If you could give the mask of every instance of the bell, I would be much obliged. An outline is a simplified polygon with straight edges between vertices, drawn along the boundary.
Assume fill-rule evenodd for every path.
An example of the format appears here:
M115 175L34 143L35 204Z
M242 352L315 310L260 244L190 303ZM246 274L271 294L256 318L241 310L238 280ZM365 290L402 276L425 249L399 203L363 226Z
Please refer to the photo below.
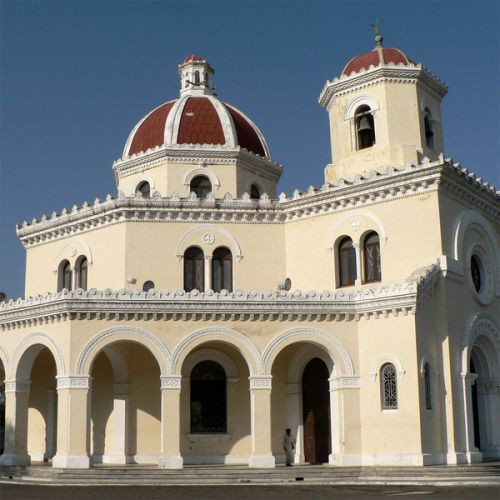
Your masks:
M369 120L367 116L362 116L359 122L358 131L371 130L372 130L372 127Z

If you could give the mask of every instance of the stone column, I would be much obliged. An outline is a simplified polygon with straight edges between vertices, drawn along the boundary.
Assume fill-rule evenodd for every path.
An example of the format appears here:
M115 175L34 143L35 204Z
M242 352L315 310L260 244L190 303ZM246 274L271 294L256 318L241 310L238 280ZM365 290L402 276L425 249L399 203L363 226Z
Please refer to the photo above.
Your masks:
M55 389L49 389L47 392L47 416L46 439L46 450L44 458L45 460L50 459L54 456L56 452L57 412L57 395Z
M304 446L303 423L302 392L301 383L286 384L285 389L287 405L287 427L291 429L291 433L295 441L295 450L294 463L297 464L305 463Z
M356 272L355 285L358 285L357 286L362 284L362 269L361 264L362 262L361 257L361 253L360 248L358 244L353 242L353 246L355 250L356 258Z
M113 439L113 447L111 453L103 458L103 462L114 464L125 464L129 463L128 445L129 421L130 385L127 383L115 383L113 386Z
M28 415L30 388L31 381L19 380L5 380L5 437L4 452L0 459L0 465L30 465L30 457L27 453L28 421Z
M161 455L159 459L159 468L168 469L183 469L183 459L180 452L180 400L182 375L161 376Z
M272 453L271 418L271 398L272 376L253 376L249 377L250 382L251 404L251 423L252 445L252 454L249 461L249 467L254 468L275 468L275 459Z
M474 422L472 402L472 386L476 381L479 375L470 373L466 374L462 373L462 383L464 402L464 415L465 423L464 421L465 433L465 447L467 463L480 462L482 461L482 454L474 445Z
M57 376L58 405L57 426L57 452L52 461L53 468L90 468L89 454L90 442L89 430L90 426L90 376Z
M205 287L205 291L210 290L211 290L213 285L212 282L212 256L210 255L205 255L204 259L205 259L204 275Z

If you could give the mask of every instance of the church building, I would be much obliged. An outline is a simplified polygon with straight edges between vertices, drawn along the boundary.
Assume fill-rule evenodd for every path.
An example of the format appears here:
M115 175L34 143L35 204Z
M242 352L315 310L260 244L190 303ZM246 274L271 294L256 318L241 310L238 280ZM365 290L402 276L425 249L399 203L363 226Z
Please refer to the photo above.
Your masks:
M0 463L13 466L48 461L56 468L88 468L95 464L151 464L177 470L188 464L246 464L254 468L271 468L284 462L283 434L289 427L296 443L293 462L342 466L459 464L500 458L500 196L493 186L444 155L441 102L448 88L436 75L398 49L384 47L378 32L374 49L348 60L341 74L324 85L318 100L329 116L332 162L324 168L324 185L278 196L276 187L284 168L273 157L265 136L247 115L214 93L214 68L202 57L189 54L179 66L180 94L149 112L131 129L120 158L112 164L117 193L19 224L16 231L26 251L25 298L0 303L0 375L5 391L5 438Z

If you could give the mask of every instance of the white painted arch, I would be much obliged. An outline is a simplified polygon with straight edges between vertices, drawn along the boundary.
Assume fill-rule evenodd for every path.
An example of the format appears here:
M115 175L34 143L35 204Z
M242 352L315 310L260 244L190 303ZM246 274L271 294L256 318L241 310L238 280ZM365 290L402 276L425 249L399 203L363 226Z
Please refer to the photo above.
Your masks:
M289 345L299 342L311 343L319 346L325 350L329 357L338 368L340 372L336 375L354 376L354 368L352 360L345 346L330 333L320 329L309 327L297 327L283 332L277 336L268 344L263 353L262 358L261 374L270 375L274 361L280 352Z
M70 263L73 270L76 261L80 256L84 255L87 259L87 263L89 270L93 263L93 257L91 249L87 242L83 238L75 237L70 240L62 245L59 250L56 257L53 262L53 272L57 273L62 260L67 259ZM75 247L79 245L83 248L83 253L76 252L74 256L66 256L64 255L68 247Z
M321 359L325 364L327 366L330 378L334 376L335 364L325 349L315 344L307 344L300 347L294 355L289 366L287 382L301 384L304 370L307 365L312 359L317 358Z
M176 256L178 260L182 259L187 248L196 242L190 241L192 237L199 233L213 233L218 234L224 238L229 243L229 247L232 253L239 262L243 257L240 245L236 239L228 230L212 225L201 225L186 232L179 241L176 251ZM213 246L214 249L220 246L217 241ZM202 245L201 241L196 243L200 248Z
M382 354L375 359L372 363L370 371L371 378L375 382L382 366L387 363L390 363L394 365L398 373L398 377L403 378L406 372L402 363L400 359L396 355L390 354Z
M206 167L202 168L203 167L199 167L191 170L186 173L183 180L183 183L188 189L193 178L197 176L203 176L208 178L212 184L212 188L217 188L213 191L217 191L220 187L221 183L217 175L211 169Z
M375 214L367 210L360 210L355 212L346 214L339 218L331 228L327 235L326 244L326 248L329 252L334 250L335 243L339 237L345 235L351 237L354 244L360 245L363 237L370 230L375 230L379 237L381 245L384 246L387 240L387 234L382 220ZM373 222L374 226L363 228L359 231L359 235L354 236L356 232L353 230L347 232L340 235L338 233L339 228L348 220L356 221L361 217L365 217Z
M488 313L480 312L473 315L466 324L462 341L461 372L463 377L469 373L469 366L470 358L474 345L479 342L479 347L481 347L488 361L488 367L490 374L500 377L500 334L497 320L494 316ZM487 339L487 342L481 342L481 337Z
M370 108L371 111L377 111L380 107L379 103L375 97L371 95L365 94L360 96L359 96L352 100L346 108L344 119L349 120L354 118L355 112L359 106L366 105Z
M111 344L118 342L133 342L141 345L147 349L157 360L161 375L166 375L169 371L171 363L171 355L168 349L161 339L146 330L137 327L125 326L108 328L101 332L91 339L83 348L78 358L75 371L76 375L83 376L90 375L91 367L94 360L99 352Z
M2 364L4 371L5 379L11 378L9 376L9 357L7 352L0 344L0 361Z
M175 349L172 357L171 372L172 375L180 375L184 361L196 348L207 342L221 342L234 348L241 353L247 364L251 376L258 374L258 371L261 364L261 356L259 351L253 342L247 337L237 330L219 326L215 326L198 330L190 334L180 342Z
M54 359L56 365L57 377L66 375L65 361L63 351L58 342L54 340L52 336L42 332L33 332L26 335L20 340L15 349L9 364L9 368L10 376L17 379L29 380L32 366L36 357L44 347L50 350Z

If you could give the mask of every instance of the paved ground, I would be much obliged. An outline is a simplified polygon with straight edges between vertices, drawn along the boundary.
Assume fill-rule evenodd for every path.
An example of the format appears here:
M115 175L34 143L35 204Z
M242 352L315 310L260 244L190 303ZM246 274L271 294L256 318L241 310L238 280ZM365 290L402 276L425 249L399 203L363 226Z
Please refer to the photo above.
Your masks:
M441 487L381 486L315 486L299 485L277 486L207 486L203 487L185 486L166 486L160 487L132 486L118 487L114 486L84 487L62 486L18 485L0 484L0 500L118 500L185 500L189 499L202 500L222 499L231 500L259 500L290 499L323 500L351 498L367 499L387 497L391 498L410 497L455 500L473 500L491 499L498 500L500 496L500 487L475 486Z

